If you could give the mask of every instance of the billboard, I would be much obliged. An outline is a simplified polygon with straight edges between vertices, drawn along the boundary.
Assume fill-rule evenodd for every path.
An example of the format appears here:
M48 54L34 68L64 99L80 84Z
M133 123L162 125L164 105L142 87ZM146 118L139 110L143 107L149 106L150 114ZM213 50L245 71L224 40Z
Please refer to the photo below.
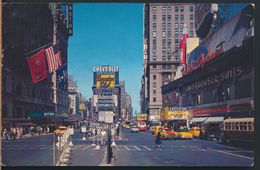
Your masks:
M136 117L137 122L138 121L142 121L143 120L144 121L148 119L148 115L146 114L137 114Z
M97 75L96 80L96 86L97 88L104 87L114 88L115 84L115 75Z
M117 66L96 66L94 67L93 68L93 85L97 87L98 88L103 87L107 88L108 87L113 88L115 86L119 85L119 67Z

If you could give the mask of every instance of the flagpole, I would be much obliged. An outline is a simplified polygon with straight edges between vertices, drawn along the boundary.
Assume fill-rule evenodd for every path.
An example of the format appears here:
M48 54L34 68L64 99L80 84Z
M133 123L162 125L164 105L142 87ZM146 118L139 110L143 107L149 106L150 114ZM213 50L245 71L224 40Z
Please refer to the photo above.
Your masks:
M34 52L39 50L40 49L45 48L45 47L50 45L54 43L52 42L47 44L46 44L38 48L31 51L25 53L24 55L26 56Z

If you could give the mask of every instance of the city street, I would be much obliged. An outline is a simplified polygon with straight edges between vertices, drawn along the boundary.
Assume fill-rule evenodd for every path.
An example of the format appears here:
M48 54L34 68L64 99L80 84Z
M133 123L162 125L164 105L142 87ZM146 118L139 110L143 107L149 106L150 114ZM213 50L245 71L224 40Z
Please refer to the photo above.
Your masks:
M251 166L254 160L253 156L254 152L250 150L223 145L221 142L215 141L203 141L198 139L169 141L162 141L162 145L161 148L154 148L154 136L149 132L131 133L129 129L122 128L121 130L122 140L116 140L117 147L116 160L112 165L117 166L152 166L150 165L159 166ZM52 147L53 135L49 134L50 135L37 136L14 141L3 141L3 147L2 152L4 165L11 166L53 166L53 151ZM72 150L70 158L69 166L101 166L106 163L106 159L105 155L106 151L106 147L102 145L101 150L95 150L95 146L90 146L93 142L93 138L88 139L85 141L82 140L82 134L78 131L76 131L72 138L73 144Z
M124 129L123 127L122 131L124 135L128 140L121 141L117 141L118 153L117 159L115 165L118 166L251 166L254 160L253 155L253 151L224 145L220 142L214 141L205 141L197 139L187 140L166 141L162 141L161 148L154 148L154 136L152 136L150 132L131 133L129 129Z

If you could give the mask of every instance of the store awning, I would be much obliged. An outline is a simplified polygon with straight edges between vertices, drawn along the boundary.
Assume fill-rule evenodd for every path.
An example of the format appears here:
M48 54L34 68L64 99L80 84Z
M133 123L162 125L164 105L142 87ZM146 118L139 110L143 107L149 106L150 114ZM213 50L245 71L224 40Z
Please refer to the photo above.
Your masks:
M16 125L21 126L35 126L35 124L28 122L26 123L16 123Z
M200 123L205 121L208 117L196 117L194 118L193 118L189 121L192 123Z
M31 111L33 112L28 112L26 115L31 118L51 118L55 116L56 114L53 112L49 112L35 111Z
M223 122L224 121L224 117L194 117L196 118L192 118L190 122L193 123L216 123Z
M224 121L224 117L209 117L202 123L219 123Z

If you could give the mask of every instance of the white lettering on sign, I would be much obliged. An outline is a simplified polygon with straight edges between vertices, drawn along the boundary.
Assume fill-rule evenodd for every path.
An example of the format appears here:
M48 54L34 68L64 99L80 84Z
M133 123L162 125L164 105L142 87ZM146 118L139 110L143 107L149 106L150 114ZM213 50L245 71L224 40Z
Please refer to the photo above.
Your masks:
M119 70L119 66L97 66L93 67L93 72L118 72Z

